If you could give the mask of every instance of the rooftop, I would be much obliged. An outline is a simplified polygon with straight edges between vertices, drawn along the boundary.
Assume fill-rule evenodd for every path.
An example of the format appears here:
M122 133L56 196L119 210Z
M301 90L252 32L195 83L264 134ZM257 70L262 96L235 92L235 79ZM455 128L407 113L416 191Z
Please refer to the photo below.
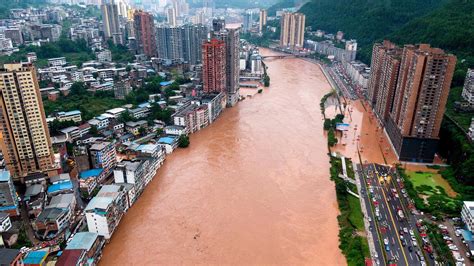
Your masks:
M10 181L10 172L8 170L4 169L3 168L0 172L0 182L6 182Z
M109 142L97 142L99 143L95 143L90 147L90 151L91 150L99 151L102 150L111 143Z
M60 208L62 209L69 208L69 207L74 200L75 198L74 194L70 193L68 194L63 194L57 195L53 197L52 198L46 209L53 208Z
M33 251L29 252L23 260L23 261L25 265L29 264L33 264L42 265L48 254L48 252L47 251L39 250L37 251Z
M78 232L67 245L65 249L66 250L83 249L89 251L92 247L94 243L97 239L98 238L98 234L93 232Z
M11 264L19 254L20 252L21 251L16 249L0 248L0 265L11 265Z
M81 179L86 179L93 176L96 177L100 175L103 172L103 168L95 168L97 169L92 169L81 172L79 175Z
M57 208L46 208L48 209L44 209L37 218L36 221L39 222L45 223L50 221L54 221L61 217L64 212L65 214L66 210L65 209Z
M93 198L92 199L86 207L85 210L86 211L98 209L103 209L103 210L107 209L109 205L113 202L113 198L109 197L97 197L97 196Z
M49 193L53 193L64 190L68 190L73 188L73 186L71 181L62 181L49 186L47 192Z
M84 250L74 249L72 250L64 250L58 260L56 264L58 266L60 266L77 265L79 260L82 258Z
M28 197L35 196L42 192L43 190L43 185L39 184L35 184L28 187L27 188L25 193L25 197Z
M168 137L163 137L158 140L159 143L163 143L171 145L175 142L175 138L167 136Z
M60 174L56 176L54 176L50 178L50 182L54 184L54 183L63 181L67 181L71 179L69 173L64 173Z
M77 110L71 110L73 111L62 112L58 112L58 115L63 116L79 115L81 114L81 111Z

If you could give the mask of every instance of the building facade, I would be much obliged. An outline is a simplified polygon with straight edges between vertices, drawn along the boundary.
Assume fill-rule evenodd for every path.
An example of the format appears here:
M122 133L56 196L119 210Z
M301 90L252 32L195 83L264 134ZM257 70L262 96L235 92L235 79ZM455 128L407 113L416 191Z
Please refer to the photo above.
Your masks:
M463 99L466 100L471 108L474 108L474 69L468 69L466 76L464 85L463 89L462 94Z
M368 93L369 101L373 107L374 111L383 122L389 117L397 84L401 58L402 50L394 44L388 41L384 41L383 43L378 43L373 46L371 69L371 74L368 87Z
M137 10L134 14L134 28L135 36L138 47L138 51L143 54L148 55L146 56L152 57L157 55L156 47L155 30L154 24L153 15L143 11Z
M201 63L202 59L202 51L201 49L203 42L207 40L207 35L208 31L206 26L202 25L191 25L187 24L180 27L170 27L164 26L158 27L156 35L158 51L158 59L167 60L171 63L177 63L186 62L192 65Z
M267 23L267 10L263 9L261 9L259 13L259 32L262 33Z
M118 5L116 4L114 0L103 0L101 6L101 10L103 22L103 26L104 36L107 40L113 38L114 34L121 34L120 30Z
M280 22L281 29L280 38L280 46L283 47L294 49L302 48L304 43L305 21L305 15L301 13L296 13L284 12L281 17Z
M240 59L240 55L239 51L240 47L240 28L229 28L217 32L213 32L213 36L218 39L219 39L225 43L226 69L225 68L226 78L226 84L227 106L234 106L238 102L239 98L239 93L240 85L239 87L240 65L239 61Z
M32 64L5 64L2 70L0 68L0 89L1 93L0 98L0 126L3 141L0 144L5 160L6 164L14 179L18 179L32 173L36 173L41 172L46 173L50 176L56 175L56 171L57 167L54 163L54 159L42 101L36 76L36 71Z
M213 39L209 40L211 41L205 42L202 46L203 74L203 91L206 93L215 93L226 92L226 45L224 41Z
M418 45L406 45L403 50L399 70L397 84L389 117L386 124L386 130L401 161L432 162L438 146L439 134L456 62L456 57L438 48L432 48L427 43Z
M11 216L15 216L19 215L19 208L18 197L12 180L9 171L2 169L0 172L0 212L5 213Z

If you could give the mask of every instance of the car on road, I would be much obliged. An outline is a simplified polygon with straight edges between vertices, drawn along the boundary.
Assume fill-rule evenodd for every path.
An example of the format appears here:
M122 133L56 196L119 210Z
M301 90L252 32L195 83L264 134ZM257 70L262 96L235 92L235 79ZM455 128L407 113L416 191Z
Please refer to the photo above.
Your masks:
M408 233L408 229L405 227L404 226L403 231L406 233Z
M414 232L411 228L409 231L410 236L414 237L412 236L414 236Z
M437 226L441 229L447 229L447 226L443 225L444 224L440 224Z
M411 252L413 251L413 247L412 246L408 246L408 251Z

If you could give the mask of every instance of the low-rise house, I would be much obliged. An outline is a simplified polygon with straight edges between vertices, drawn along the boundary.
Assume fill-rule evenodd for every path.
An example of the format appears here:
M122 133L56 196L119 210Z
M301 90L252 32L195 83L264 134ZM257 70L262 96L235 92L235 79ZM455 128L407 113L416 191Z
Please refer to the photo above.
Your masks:
M47 192L48 196L52 197L53 196L66 193L70 193L73 192L73 185L71 181L63 181L51 185L48 187Z
M79 265L96 265L101 256L101 251L105 243L104 238L93 232L77 232L74 236L63 251L56 265L60 266Z
M473 233L474 233L474 201L465 201L464 200L463 205L461 212L461 216L462 220L466 225L466 229Z
M37 218L33 224L33 228L37 236L41 239L51 239L55 237L65 229L66 229L70 222L73 213L75 208L76 202L74 194L70 193L71 194L62 194L54 196L49 203Z
M94 191L98 186L98 184L102 183L105 178L106 178L105 173L102 168L98 168L96 169L92 169L84 171L79 174L79 185L81 193L81 194L84 198L88 198L92 195Z
M68 121L72 121L78 123L80 123L82 120L81 111L77 110L72 110L74 111L62 112L58 112L56 116L57 119L61 122Z
M10 216L6 213L0 212L0 233L6 232L11 229L12 225L11 223Z
M132 141L134 138L135 137L131 134L125 134L119 137L120 144L121 142L122 144L128 142Z
M165 127L165 133L168 135L175 135L179 136L184 135L186 134L186 130L185 127L181 126L170 125Z
M34 184L32 185L27 187L24 197L24 201L27 207L28 215L31 218L35 218L42 212L44 204L46 197L45 189L44 185L40 184Z
M104 116L99 116L97 117L92 119L88 121L88 123L90 126L94 126L99 130L101 130L108 127L109 123L109 118L108 118Z
M112 235L121 220L123 214L128 208L126 197L122 187L118 185L104 185L99 192L98 195L91 200L85 209L85 213L89 232L94 232L108 240Z
M127 122L125 125L126 131L136 136L139 135L140 128L147 128L147 121L143 120L142 120L134 122L134 121Z
M137 108L128 110L131 116L135 119L139 119L149 117L147 116L151 113L150 112L149 108L145 107L139 107Z
M80 132L79 127L75 126L71 126L60 130L60 132L66 135L69 141L71 141L71 142L79 138L80 136Z
M107 142L103 141L104 142L97 142L92 145L89 149L90 154L93 168L102 168L107 176L112 172L117 162L117 158L115 144L111 142Z
M117 107L119 108L115 108L107 110L105 113L109 114L113 116L113 118L117 118L123 113L127 110L126 109L121 107Z
M134 192L135 190L134 198L130 199L130 202L133 204L138 196L142 193L146 185L146 176L151 173L149 168L150 162L145 159L143 160L136 160L130 161L124 160L119 163L114 170L114 175L115 183L120 184L122 183L131 184L134 186Z
M173 136L165 136L167 137L162 137L158 140L158 144L165 148L166 154L170 154L177 148L178 144L178 138Z
M14 216L19 215L19 209L18 198L16 192L15 187L11 178L9 171L5 169L1 169L0 172L0 212L4 212L10 214L8 215Z
M124 133L125 125L124 123L116 123L112 128L114 133L119 135Z
M81 138L83 136L84 136L89 133L89 132L91 128L91 127L89 123L84 123L78 126L79 128Z

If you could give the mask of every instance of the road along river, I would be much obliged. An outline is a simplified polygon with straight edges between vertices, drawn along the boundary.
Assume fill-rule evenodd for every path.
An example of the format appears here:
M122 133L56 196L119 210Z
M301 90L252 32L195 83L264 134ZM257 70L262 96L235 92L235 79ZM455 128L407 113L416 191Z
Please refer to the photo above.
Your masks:
M333 183L329 178L329 160L319 104L322 96L330 91L330 87L318 66L300 59L267 59L271 84L264 92L242 102L235 107L225 110L215 123L191 136L189 148L176 150L167 160L140 198L124 217L105 250L101 261L101 265L200 264L229 264L238 265L261 264L298 265L304 264L323 265L345 265L345 260L338 247L337 205ZM270 50L262 50L263 54L271 54Z

